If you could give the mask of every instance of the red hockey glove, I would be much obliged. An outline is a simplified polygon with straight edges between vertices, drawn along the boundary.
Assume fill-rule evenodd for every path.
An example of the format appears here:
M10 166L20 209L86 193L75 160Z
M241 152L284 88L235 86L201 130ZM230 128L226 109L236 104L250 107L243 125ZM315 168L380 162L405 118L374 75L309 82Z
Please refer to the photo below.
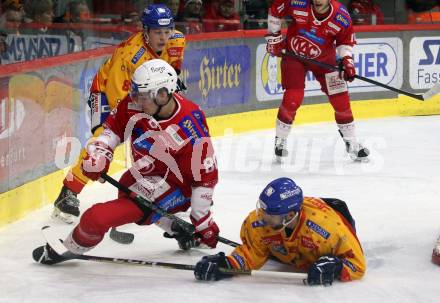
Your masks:
M268 34L265 37L267 43L266 48L267 52L274 56L278 56L278 57L282 55L282 50L286 48L286 42L284 38L279 31L278 33L274 33Z
M219 229L217 225L212 218L209 211L208 214L198 220L191 216L191 221L195 227L195 232L196 230L195 236L200 239L200 242L212 248L216 247L218 241Z
M348 56L346 56L341 59L339 63L339 68L340 70L339 75L340 79L344 79L346 81L352 82L355 78L356 72L354 64L352 57Z
M111 161L113 157L113 150L108 146L104 143L99 141L94 141L87 146L87 156L83 159L82 166L83 174L90 179L95 181L100 178L102 173L107 173Z

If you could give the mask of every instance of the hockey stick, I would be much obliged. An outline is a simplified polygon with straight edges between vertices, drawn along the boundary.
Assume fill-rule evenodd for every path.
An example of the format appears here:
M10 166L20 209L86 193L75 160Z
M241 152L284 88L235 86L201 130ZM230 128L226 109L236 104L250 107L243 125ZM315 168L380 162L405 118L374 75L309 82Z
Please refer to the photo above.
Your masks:
M112 227L109 235L112 240L121 244L131 244L134 240L134 234L126 232L120 231L119 231L114 227Z
M401 94L411 97L418 100L425 101L431 98L440 93L440 83L436 84L429 90L422 95L416 94L411 93L400 89L395 88L379 82L359 75L355 75L354 77L363 81L370 83ZM309 62L319 66L327 69L336 71L340 71L340 68L314 59L308 58L302 55L297 54L283 49L282 52L285 55L301 60L305 62Z
M164 262L160 262L122 258L115 258L99 256L85 255L76 254L68 250L57 237L57 236L52 233L52 229L48 226L44 226L42 229L43 236L50 247L59 255L63 258L62 262L70 260L81 260L99 262L103 263L136 265L150 267L194 271L195 265L184 264ZM223 268L219 268L220 272L235 275L247 275L265 277L286 278L295 279L303 281L308 278L306 273L284 272L253 270L229 269Z
M132 191L128 188L122 184L111 177L104 173L100 177L120 190L125 193L138 204L148 208L161 215L175 221L181 226L184 231L191 235L195 233L195 227L190 223L182 219L175 215L171 214L159 207L157 205ZM235 247L239 246L240 244L225 238L218 236L218 241L225 244Z

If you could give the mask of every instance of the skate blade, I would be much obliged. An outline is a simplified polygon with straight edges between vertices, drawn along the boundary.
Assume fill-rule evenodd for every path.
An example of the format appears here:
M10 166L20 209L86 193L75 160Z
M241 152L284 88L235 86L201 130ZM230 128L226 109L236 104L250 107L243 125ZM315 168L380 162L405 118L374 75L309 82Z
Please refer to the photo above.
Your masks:
M362 157L350 156L351 159L355 162L363 163L367 163L371 160L367 157Z
M54 209L51 215L51 218L63 222L67 224L71 224L75 222L76 218L76 217L70 214L65 213L60 211L58 208L54 207Z

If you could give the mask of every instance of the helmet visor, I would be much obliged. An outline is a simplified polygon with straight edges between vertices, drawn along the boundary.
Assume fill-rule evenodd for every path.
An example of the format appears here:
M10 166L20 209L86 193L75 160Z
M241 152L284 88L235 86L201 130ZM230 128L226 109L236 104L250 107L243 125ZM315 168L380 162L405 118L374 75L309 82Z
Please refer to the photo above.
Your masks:
M167 104L169 100L168 92L167 88L163 87L157 90L140 91L136 91L131 93L132 98L137 102L141 104L148 103L154 103L159 106L162 106Z
M265 224L267 226L271 228L276 231L280 231L284 229L285 228L297 218L298 214L297 212L293 211L289 212L285 214L268 214L262 207L262 202L258 199L256 206L257 214L260 220L262 220Z

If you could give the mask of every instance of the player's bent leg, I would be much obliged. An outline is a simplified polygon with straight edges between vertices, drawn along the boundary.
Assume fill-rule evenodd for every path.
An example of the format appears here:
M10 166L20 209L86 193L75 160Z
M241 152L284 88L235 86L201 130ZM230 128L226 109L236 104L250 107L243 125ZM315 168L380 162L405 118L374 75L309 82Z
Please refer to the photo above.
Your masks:
M54 208L51 217L57 219L69 224L72 224L80 214L79 206L80 202L77 196L82 190L89 180L82 172L81 165L84 158L87 154L85 147L80 151L80 155L76 164L68 173L63 182L63 186L58 197L57 198L54 203ZM93 138L98 136L104 128L100 127L95 132Z
M75 253L80 254L84 253L91 249L101 242L105 234L111 227L115 227L126 224L136 222L142 218L143 212L138 208L134 202L127 198L122 197L108 202L95 204L82 215L79 223L68 237L65 239L64 244L68 249Z

